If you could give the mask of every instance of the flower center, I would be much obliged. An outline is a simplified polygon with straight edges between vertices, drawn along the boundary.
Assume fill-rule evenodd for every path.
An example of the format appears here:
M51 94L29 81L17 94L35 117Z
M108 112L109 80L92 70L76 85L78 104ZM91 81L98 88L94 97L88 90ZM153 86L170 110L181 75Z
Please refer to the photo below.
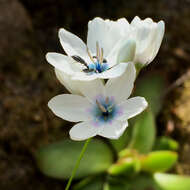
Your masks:
M111 121L115 116L117 112L116 106L112 103L114 102L110 100L108 96L106 99L102 101L96 100L96 103L95 116L98 121L103 122Z
M103 59L103 60L102 64L96 56L93 56L93 58L94 62L88 65L88 70L84 69L86 70L83 70L83 71L88 73L89 72L101 73L107 70L108 69L108 65L106 59Z
M91 63L89 64L85 62L86 61L81 58L82 57L76 56L72 56L73 59L78 62L82 64L87 68L83 69L83 72L90 74L97 73L101 73L107 70L108 68L107 60L103 57L103 48L100 48L98 42L96 42L96 55L94 56L91 55L89 50L87 47L87 52L89 57L91 61Z

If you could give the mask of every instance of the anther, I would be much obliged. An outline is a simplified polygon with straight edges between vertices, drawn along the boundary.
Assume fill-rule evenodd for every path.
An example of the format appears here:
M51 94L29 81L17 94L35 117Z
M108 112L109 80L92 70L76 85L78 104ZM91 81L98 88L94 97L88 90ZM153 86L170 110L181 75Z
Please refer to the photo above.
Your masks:
M100 64L103 63L103 48L101 48L100 59Z
M75 61L84 65L88 68L88 64L84 61L86 60L84 60L80 57L76 55L72 56L71 56Z
M87 46L87 52L89 57L93 63L95 63L93 57L92 57L88 48Z
M96 44L96 54L98 61L100 60L100 56L99 45L97 41Z
M105 103L108 105L109 101L109 97L106 97Z
M96 103L100 110L104 113L108 112L107 111L104 106L99 103L97 99L96 102Z

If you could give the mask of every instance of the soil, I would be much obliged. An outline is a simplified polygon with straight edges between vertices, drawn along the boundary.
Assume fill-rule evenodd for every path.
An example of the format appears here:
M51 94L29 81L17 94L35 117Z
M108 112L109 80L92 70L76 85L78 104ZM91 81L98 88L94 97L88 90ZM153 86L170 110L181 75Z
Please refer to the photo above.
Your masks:
M0 61L0 153L0 190L19 190L23 188L29 190L51 190L63 190L64 181L49 178L41 174L37 168L32 155L41 145L48 144L67 137L70 123L66 122L55 117L47 107L47 103L49 99L58 94L66 92L64 88L56 79L53 69L45 60L45 54L50 51L57 52L63 52L58 40L57 32L59 28L63 27L76 34L85 41L88 21L96 16L112 19L117 19L121 17L126 17L130 22L136 14L142 18L150 17L157 21L164 20L166 24L166 31L162 45L158 55L154 62L141 73L141 78L145 73L157 71L165 78L168 85L171 85L174 81L185 73L190 69L190 0L149 0L145 1L139 0L98 1L56 0L0 0ZM175 172L181 174L190 174L190 120L188 116L190 109L190 78L180 85L168 93L165 99L164 106L158 118L158 133L168 135L177 140L181 145L179 162L175 168Z

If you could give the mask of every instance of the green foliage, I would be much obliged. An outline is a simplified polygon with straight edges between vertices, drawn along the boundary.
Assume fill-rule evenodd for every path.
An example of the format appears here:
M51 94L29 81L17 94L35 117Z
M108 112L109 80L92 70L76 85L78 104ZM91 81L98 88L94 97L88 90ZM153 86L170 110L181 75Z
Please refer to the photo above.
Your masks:
M163 78L159 75L150 75L152 76L148 76L139 81L138 82L136 87L135 94L136 95L140 96L145 97L145 98L148 102L149 103L149 107L152 111L155 116L158 114L161 109L162 105L162 94L164 90L164 82Z
M157 139L156 140L155 144L153 148L155 150L168 150L177 151L179 147L179 146L178 142L169 137L161 136L163 137L161 137Z
M169 174L162 174L156 173L158 174L154 174L154 178L157 183L163 190L189 190L190 188L190 177L184 176L175 175Z
M92 176L94 177L89 177L81 181L74 186L73 190L101 190L103 189L104 181L104 177L102 176Z
M114 176L121 175L121 174L129 177L130 175L130 177L139 172L140 170L140 163L139 159L132 157L127 157L129 158L124 158L120 159L117 163L112 165L108 170L108 172L109 174Z
M135 123L133 127L133 131L132 138L130 143L129 148L137 150L140 153L147 153L152 149L155 139L156 132L155 125L155 119L151 111L149 109L145 111L136 118Z
M151 152L145 155L139 154L138 153L134 151L129 149L125 149L119 154L120 156L119 160L108 169L108 173L114 176L124 175L128 177L132 177L138 173L141 175L139 172L142 171L148 173L163 172L167 171L173 167L173 166L176 162L178 157L176 152L168 151L157 151Z
M127 144L129 144L129 141L130 143L133 127L134 126L131 126L127 127L127 128L123 134L119 139L115 140L109 140L112 145L117 152L119 152L125 148L126 148Z
M135 95L145 97L149 104L149 108L143 113L138 116L130 122L130 126L120 138L120 139L116 140L112 140L110 141L116 150L119 151L126 147L130 140L130 148L136 149L141 153L146 153L150 151L151 150L154 143L156 133L155 124L155 116L157 115L161 108L162 104L162 98L161 98L164 87L164 83L163 78L158 75L151 76L153 75L150 76L145 78L139 81L136 86Z
M156 151L149 153L149 154L142 157L141 160L141 167L142 171L151 172L149 173L160 172L165 172L172 168L176 162L178 157L177 154L177 153L170 151Z
M164 190L160 188L159 184L154 180L153 176L149 175L142 174L142 175L134 177L135 178L130 179L120 178L110 179L108 185L110 187L105 190Z
M122 177L118 178L110 179L107 186L104 190L189 190L190 188L190 177L187 177L169 174L157 173L153 175L142 174L132 179L120 178Z
M179 146L176 141L168 137L161 137L156 140L156 133L155 118L162 106L162 100L161 98L164 85L162 77L154 75L150 78L146 78L140 81L137 86L136 95L145 97L149 103L149 108L134 119L130 120L130 126L118 140L109 140L117 154L118 160L113 164L113 154L108 145L99 140L92 140L89 144L83 158L82 159L75 178L87 177L74 186L73 190L154 190L190 190L190 178L175 175L163 174L159 174L156 172L165 172L172 168L178 158L177 153L173 152L177 150ZM45 146L38 150L35 155L39 168L45 175L56 178L65 179L70 178L71 172L82 149L84 142L77 142L69 140L64 141ZM107 176L103 175L100 175L101 172L107 172ZM158 150L156 151L150 152L153 150Z
M70 178L71 172L82 149L84 142L78 142L70 140L66 140L61 142L51 144L43 147L38 150L35 155L37 162L38 166L43 173L48 176L56 178L65 179ZM78 178L106 171L113 161L113 154L109 148L106 144L99 140L92 140L89 144L86 151L84 156L81 161L80 165L78 169L75 177Z
M127 149L128 148L124 149L123 150L119 152L118 156L120 157L118 158L128 157L132 157L135 153L136 155L136 151L135 150Z

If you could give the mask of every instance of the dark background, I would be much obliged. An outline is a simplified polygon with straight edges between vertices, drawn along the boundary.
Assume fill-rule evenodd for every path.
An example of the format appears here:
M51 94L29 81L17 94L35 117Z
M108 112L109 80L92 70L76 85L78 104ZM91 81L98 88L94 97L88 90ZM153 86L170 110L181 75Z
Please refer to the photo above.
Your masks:
M150 17L155 21L164 20L166 25L166 30L162 45L158 55L154 61L141 73L140 77L142 77L147 73L160 73L165 79L167 85L169 85L179 77L188 71L190 67L190 0L104 0L89 1L83 0L0 0L0 190L18 190L22 189L33 190L62 190L64 186L64 182L46 177L41 174L37 168L33 158L33 154L38 147L65 138L68 134L71 124L63 121L54 116L47 107L47 103L49 99L58 94L66 91L62 85L58 82L54 74L53 69L45 60L45 54L50 51L57 52L63 52L58 40L57 32L59 28L63 27L77 35L86 41L87 27L87 22L97 16L115 20L121 17L126 17L130 22L136 14L142 18ZM174 171L180 174L190 174L190 150L189 146L190 142L190 121L189 117L190 109L190 81L186 79L185 83L178 87L168 94L163 108L158 119L158 134L166 134L171 136L178 140L181 146L180 151L180 160Z

